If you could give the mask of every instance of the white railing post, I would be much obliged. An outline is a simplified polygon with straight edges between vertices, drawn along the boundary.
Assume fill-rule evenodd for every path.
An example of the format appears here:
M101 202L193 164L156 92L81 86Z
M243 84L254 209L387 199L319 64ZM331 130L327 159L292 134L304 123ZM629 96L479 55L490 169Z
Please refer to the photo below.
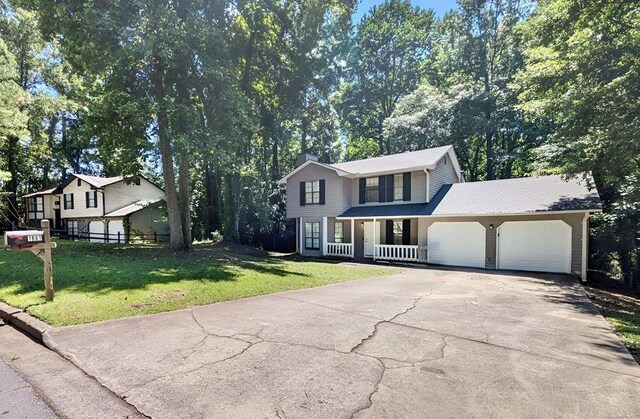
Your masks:
M376 244L374 247L374 253L377 259L384 260L419 262L419 247L416 245L384 245Z
M327 253L327 241L328 235L327 231L328 231L327 221L327 217L323 217L322 224L322 255L326 255Z

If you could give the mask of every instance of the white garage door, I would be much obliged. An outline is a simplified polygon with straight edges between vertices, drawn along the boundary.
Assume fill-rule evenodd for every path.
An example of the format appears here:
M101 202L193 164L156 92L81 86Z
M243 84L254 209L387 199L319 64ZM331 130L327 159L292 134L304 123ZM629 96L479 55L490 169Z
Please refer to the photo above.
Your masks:
M571 227L563 221L557 220L551 221L531 221L505 222L497 230L498 236L497 243L498 269L508 269L547 272L570 273L571 265Z
M428 262L436 264L485 268L485 242L486 230L479 222L437 222L428 227Z
M123 224L123 220L112 220L108 222L109 243L125 243L125 233Z
M89 232L90 234L89 241L93 243L104 243L104 223L100 221L91 221L89 224Z

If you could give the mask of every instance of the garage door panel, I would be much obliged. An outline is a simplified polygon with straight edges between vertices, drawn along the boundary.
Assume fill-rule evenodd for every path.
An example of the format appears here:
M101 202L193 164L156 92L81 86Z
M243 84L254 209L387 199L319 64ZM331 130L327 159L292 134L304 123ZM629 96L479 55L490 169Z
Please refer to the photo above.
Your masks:
M112 220L108 222L109 236L109 243L125 243L125 234L123 222L122 220Z
M498 228L498 269L522 270L548 272L569 273L571 265L571 227L560 220L550 220L546 221L525 221L505 222Z
M101 221L91 221L89 224L89 230L90 236L89 241L93 243L105 243L104 236L104 223Z
M486 230L479 222L436 222L429 227L428 232L428 263L456 266L478 267L485 268L485 250Z

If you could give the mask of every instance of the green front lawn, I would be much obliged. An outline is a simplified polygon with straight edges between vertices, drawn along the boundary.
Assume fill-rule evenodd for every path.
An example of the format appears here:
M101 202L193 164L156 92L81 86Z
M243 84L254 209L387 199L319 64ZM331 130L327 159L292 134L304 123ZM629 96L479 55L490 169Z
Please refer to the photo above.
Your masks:
M270 257L261 252L235 245L196 246L193 251L174 253L159 245L108 245L58 241L58 248L53 250L55 300L49 304L44 301L42 262L29 252L14 253L7 248L0 248L0 300L23 309L54 326L63 326L165 311L270 293L319 286L332 283L396 273L397 269L357 266L326 261L296 260L292 258Z

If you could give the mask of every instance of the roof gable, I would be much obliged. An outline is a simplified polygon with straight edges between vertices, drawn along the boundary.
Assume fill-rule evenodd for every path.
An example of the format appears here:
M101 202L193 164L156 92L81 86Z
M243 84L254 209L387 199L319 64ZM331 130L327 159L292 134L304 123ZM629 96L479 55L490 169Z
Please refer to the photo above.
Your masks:
M308 160L281 179L277 183L280 185L285 185L288 179L303 170L307 167L311 165L316 165L321 167L327 169L334 171L339 176L344 176L349 173L335 167L335 166L322 163L312 160Z

